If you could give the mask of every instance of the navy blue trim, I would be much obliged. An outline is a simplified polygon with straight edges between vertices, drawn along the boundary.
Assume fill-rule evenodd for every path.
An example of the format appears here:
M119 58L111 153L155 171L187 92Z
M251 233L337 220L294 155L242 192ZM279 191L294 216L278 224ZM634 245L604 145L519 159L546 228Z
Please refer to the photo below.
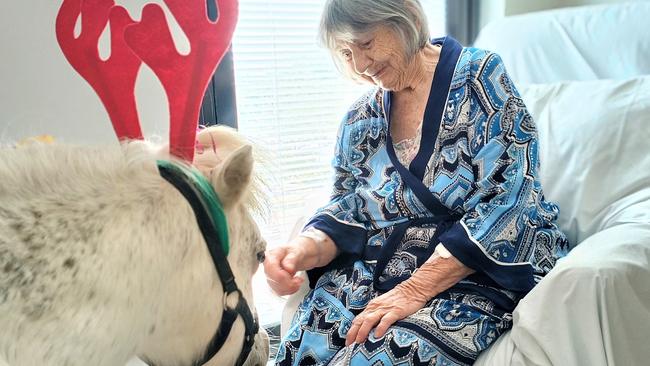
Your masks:
M387 153L393 165L406 185L410 188L423 205L435 216L439 216L443 218L447 218L451 216L448 208L445 206L437 199L433 195L425 185L399 162L399 160L396 155L390 134L387 134L387 140L386 145ZM384 95L384 102L388 109L390 105L390 100L387 95ZM386 114L386 121L389 119L388 114ZM390 126L388 128L390 131Z
M432 44L443 44L440 59L435 71L424 117L419 151L407 170L399 161L396 155L390 133L390 92L385 91L383 96L384 106L384 113L388 128L387 135L387 153L392 163L406 184L433 215L443 220L448 220L453 216L449 211L429 190L422 182L427 163L433 153L447 98L452 78L455 71L455 67L462 51L462 47L453 37L448 36L443 38L433 39Z
M397 248L408 228L412 223L408 221L394 225L391 235L388 237L380 250L378 261L373 273L373 281L375 285L375 288L381 291L387 291L391 289L399 283L405 280L408 276L403 276L398 278L394 278L384 283L379 282L379 278L383 273L389 261L396 252ZM429 243L429 247L431 247L431 243Z
M456 222L445 232L439 238L440 241L449 252L456 258L465 265L479 272L486 274L500 286L508 290L526 293L532 289L535 285L533 268L530 263L519 265L500 265L487 256L471 239L460 223Z
M458 60L461 54L463 48L461 44L450 36L446 36L443 40L442 48L438 64L435 71L428 102L426 107L423 121L422 132L419 150L408 169L421 181L423 180L427 164L433 152L438 135L440 126L442 122L443 113L446 107L448 94ZM440 39L436 39L432 43L437 45Z
M336 258L326 266L312 269L307 271L310 287L313 289L317 281L324 273L332 269L343 268L347 266L351 266L355 261L361 259L367 242L367 230L359 227L345 224L338 221L330 216L321 214L311 219L304 227L312 227L326 233L333 241L339 252Z

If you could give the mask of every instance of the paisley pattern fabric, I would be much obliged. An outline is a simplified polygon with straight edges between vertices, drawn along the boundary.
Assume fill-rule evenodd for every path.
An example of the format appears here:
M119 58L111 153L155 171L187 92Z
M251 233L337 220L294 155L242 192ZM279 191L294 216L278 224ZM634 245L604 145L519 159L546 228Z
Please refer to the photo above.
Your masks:
M373 286L373 266L359 260L351 267L328 272L319 279L315 289L310 291L295 314L293 324L283 339L277 357L277 365L460 365L471 364L482 351L511 326L511 314L497 308L485 297L471 291L447 291L434 298L420 311L394 324L383 337L377 339L372 331L366 342L345 347L345 337L354 317L361 312L369 301L380 293Z
M535 126L497 54L474 48L463 48L450 37L431 41L443 45L423 121L421 142L415 158L405 167L397 157L390 135L390 93L376 87L353 105L341 124L334 160L335 182L331 202L317 212L307 225L327 233L337 245L340 254L330 265L307 272L313 289L303 301L281 346L275 362L279 365L421 365L468 365L501 334L511 326L511 314L518 301L543 277L568 250L566 238L554 223L559 213L558 206L545 200L538 176L538 146ZM406 279L430 257L439 242L456 258L476 272L434 298L419 312L398 322L381 338L370 337L365 343L344 347L345 336L352 320L370 300Z

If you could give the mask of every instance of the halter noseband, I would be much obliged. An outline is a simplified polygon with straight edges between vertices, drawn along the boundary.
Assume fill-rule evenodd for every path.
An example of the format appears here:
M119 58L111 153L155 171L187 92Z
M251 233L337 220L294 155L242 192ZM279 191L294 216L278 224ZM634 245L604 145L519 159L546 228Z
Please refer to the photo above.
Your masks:
M224 290L224 309L221 321L203 356L195 365L202 365L206 363L218 353L227 339L238 316L242 316L245 326L245 334L243 346L237 361L236 366L242 366L252 349L255 335L260 331L257 317L252 315L251 310L236 283L230 266L226 258L229 250L226 218L220 202L212 187L199 171L162 160L158 160L157 164L161 176L171 184L187 199L193 210L198 224L211 256ZM229 308L227 304L228 297L236 292L238 299L235 308Z

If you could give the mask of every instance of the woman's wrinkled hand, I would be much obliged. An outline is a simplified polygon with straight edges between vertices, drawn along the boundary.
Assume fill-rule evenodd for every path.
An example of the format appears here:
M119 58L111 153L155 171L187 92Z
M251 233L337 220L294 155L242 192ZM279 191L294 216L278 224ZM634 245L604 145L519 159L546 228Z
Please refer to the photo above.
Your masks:
M379 338L383 336L391 325L397 321L405 318L413 314L422 308L426 305L427 300L418 295L412 294L405 288L398 285L397 287L370 301L366 308L352 320L352 324L347 334L346 341L346 346L355 343L363 343L367 338L371 330L375 328L375 337Z
M265 253L266 258L263 264L268 284L275 293L279 295L289 295L295 293L300 287L304 280L302 277L296 275L301 268L305 254L301 247L293 245L286 245L269 250Z

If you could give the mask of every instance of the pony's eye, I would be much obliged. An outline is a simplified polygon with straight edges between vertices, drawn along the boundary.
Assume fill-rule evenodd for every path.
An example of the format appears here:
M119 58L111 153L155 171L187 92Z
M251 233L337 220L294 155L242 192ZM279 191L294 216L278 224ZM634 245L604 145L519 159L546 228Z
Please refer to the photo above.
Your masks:
M257 253L257 260L259 263L263 263L265 260L265 252L263 251L261 251Z

